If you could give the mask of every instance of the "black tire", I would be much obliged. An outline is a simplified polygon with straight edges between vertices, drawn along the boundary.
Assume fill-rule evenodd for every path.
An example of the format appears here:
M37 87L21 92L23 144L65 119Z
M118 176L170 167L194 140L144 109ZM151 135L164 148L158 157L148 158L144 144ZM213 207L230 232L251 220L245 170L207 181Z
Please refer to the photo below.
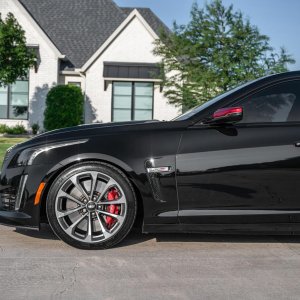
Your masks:
M95 162L83 162L70 167L61 173L55 180L51 186L46 201L46 211L49 223L52 229L57 236L66 243L76 248L90 250L105 249L113 247L122 241L129 233L135 221L137 209L137 203L133 187L132 186L125 174L115 167L105 163ZM56 211L55 206L57 195L61 187L73 176L82 172L88 172L88 171L101 173L107 175L117 182L123 191L126 199L126 216L117 232L109 238L102 241L90 243L80 241L67 234L60 224L56 215Z

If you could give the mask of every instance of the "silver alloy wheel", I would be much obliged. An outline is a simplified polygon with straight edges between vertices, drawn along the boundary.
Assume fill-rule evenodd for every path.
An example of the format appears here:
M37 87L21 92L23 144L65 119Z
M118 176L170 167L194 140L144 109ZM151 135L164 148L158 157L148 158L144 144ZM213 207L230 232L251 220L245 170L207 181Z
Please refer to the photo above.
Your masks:
M55 212L57 220L64 232L74 239L87 243L95 243L104 241L110 238L116 234L122 226L126 217L127 209L127 203L125 195L120 185L111 177L102 173L94 171L88 171L74 175L64 182L58 191L55 202ZM107 199L107 195L112 189L116 191L117 197L111 200ZM113 206L118 208L117 213L112 213L108 210Z

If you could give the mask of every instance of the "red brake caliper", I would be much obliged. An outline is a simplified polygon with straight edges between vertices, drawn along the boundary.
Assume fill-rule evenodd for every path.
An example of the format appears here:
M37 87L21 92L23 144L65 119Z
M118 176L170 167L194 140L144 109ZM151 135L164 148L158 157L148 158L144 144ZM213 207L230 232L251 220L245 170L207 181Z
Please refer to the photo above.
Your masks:
M119 198L119 194L117 190L114 188L112 188L107 194L107 200L110 201L116 200ZM117 205L110 205L108 206L107 207L107 212L114 214L119 214L119 206ZM106 224L109 229L115 224L116 220L113 218L109 216L106 216Z

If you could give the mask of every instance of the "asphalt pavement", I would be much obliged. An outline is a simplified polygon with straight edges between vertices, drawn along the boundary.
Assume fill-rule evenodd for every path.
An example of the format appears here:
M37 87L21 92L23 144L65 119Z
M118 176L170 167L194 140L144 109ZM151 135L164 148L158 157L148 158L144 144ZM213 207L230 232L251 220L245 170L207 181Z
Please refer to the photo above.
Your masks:
M135 231L118 247L102 251L87 251L75 249L63 243L55 237L48 226L43 226L42 231L21 230L0 226L0 299L150 299L290 299L300 299L300 237L228 236L212 236L196 234L169 234L143 235Z

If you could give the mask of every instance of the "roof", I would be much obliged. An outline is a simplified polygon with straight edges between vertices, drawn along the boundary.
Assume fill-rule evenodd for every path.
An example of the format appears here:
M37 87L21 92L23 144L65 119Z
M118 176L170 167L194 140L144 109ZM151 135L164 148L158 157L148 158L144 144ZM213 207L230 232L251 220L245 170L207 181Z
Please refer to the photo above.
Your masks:
M127 17L134 8L120 8L111 0L19 0L19 1L42 29L62 54L66 56L69 61L66 65L68 69L79 68L83 66L88 60L104 43ZM148 8L137 8L146 21L158 35L161 28L167 29L166 25Z
M129 15L134 9L137 9L139 12L150 26L154 31L157 35L160 35L162 29L168 32L170 31L170 30L164 23L161 19L157 17L157 16L152 10L148 8L137 7L131 8L133 7L121 7L125 14Z

